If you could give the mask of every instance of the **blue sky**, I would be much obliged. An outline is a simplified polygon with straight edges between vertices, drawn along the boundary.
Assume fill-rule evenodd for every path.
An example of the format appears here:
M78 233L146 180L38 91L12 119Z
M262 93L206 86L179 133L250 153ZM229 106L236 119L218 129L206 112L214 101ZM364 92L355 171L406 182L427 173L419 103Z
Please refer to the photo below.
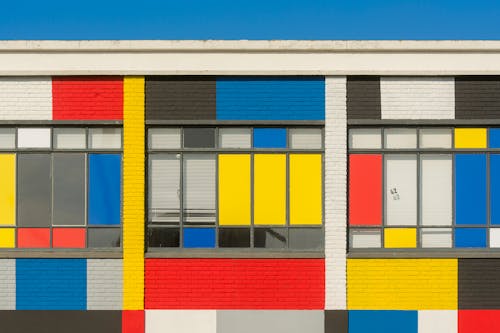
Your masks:
M343 1L327 0L169 0L121 0L3 0L0 5L0 39L500 39L500 0L347 0Z

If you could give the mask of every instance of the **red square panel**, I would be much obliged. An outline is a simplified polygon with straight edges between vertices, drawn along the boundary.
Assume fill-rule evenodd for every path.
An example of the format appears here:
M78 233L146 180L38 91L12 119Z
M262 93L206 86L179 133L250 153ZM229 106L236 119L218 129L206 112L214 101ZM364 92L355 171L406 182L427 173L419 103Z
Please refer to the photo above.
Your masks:
M458 310L458 333L496 333L500 332L500 310Z
M53 228L52 233L53 238L52 239L52 243L54 248L85 248L85 239L86 233L84 228Z
M53 108L53 120L123 120L123 81L122 77L114 77L106 76L104 77L53 77L52 82Z
M145 329L145 318L144 311L140 310L127 310L122 312L122 333L144 333Z
M17 248L50 248L50 228L18 228L17 233Z

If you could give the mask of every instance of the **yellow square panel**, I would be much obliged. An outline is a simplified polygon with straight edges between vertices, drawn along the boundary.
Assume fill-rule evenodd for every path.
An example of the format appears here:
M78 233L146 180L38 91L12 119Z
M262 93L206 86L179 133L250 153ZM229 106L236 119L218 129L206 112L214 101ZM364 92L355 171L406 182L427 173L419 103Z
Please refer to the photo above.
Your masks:
M385 248L416 248L416 228L388 228L384 230L384 244Z
M13 228L0 228L0 248L15 248L15 229Z
M487 148L487 129L483 128L455 128L455 148Z

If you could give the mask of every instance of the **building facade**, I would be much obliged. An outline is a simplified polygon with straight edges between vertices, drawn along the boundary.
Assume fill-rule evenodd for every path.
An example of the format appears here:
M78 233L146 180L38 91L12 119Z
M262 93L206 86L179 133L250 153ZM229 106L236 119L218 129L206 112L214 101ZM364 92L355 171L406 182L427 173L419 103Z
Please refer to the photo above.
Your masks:
M500 43L480 41L99 41L0 41L0 328L6 332L188 332L192 333L301 332L467 333L500 331Z

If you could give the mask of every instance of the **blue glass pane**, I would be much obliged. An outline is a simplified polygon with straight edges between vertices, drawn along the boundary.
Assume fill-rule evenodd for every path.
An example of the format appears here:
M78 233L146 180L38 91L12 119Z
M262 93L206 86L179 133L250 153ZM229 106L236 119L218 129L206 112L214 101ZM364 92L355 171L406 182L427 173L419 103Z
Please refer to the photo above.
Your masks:
M486 158L485 154L457 154L455 157L455 181L456 191L455 195L456 203L456 224L460 225L469 224L473 224L482 225L486 224Z
M183 244L184 248L215 248L215 228L183 228Z
M487 231L486 228L455 228L455 247L460 248L485 248L486 246Z
M348 329L349 333L418 333L418 318L417 311L369 311L351 310L348 314L349 329Z
M121 220L121 154L89 154L89 182L88 215L88 224L93 225L119 225Z
M493 129L489 129L489 148L500 148L500 128L491 128Z
M253 134L253 144L254 148L287 148L287 137L285 128L255 128Z

